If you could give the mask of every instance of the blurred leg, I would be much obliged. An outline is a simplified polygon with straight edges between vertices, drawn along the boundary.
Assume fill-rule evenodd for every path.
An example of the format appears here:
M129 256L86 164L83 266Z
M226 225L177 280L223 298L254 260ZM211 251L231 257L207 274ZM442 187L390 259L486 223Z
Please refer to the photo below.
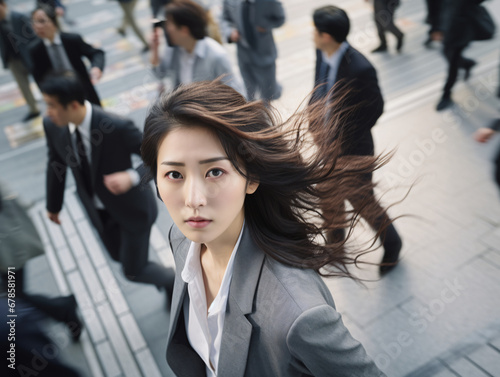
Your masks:
M21 60L17 59L11 59L8 67L11 71L17 83L20 90L28 105L30 109L30 113L40 113L35 99L33 95L30 86L29 77L29 73L24 65Z
M126 25L130 25L134 31L136 35L142 42L146 46L148 46L148 43L145 38L142 32L138 26L135 20L134 14L134 10L137 2L137 0L133 0L125 3L120 3L124 14L124 21L122 25L123 30L125 30Z

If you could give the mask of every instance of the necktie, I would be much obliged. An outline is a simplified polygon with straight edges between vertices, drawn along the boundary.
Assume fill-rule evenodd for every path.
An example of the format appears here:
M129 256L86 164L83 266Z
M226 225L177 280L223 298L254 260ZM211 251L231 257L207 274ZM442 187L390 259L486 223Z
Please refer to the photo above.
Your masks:
M256 40L254 31L254 27L252 24L250 14L251 5L253 5L248 1L250 0L245 0L242 5L242 19L244 31L246 41L247 41L251 48L255 48L256 46Z
M76 137L76 145L77 149L76 151L79 157L80 162L79 166L83 179L85 188L89 196L93 196L91 180L91 173L90 166L87 155L85 145L78 127L77 127L75 131Z
M54 60L53 65L54 71L59 72L61 72L67 69L65 65L64 58L60 50L61 46L53 43L52 45L51 43L51 49L53 54Z

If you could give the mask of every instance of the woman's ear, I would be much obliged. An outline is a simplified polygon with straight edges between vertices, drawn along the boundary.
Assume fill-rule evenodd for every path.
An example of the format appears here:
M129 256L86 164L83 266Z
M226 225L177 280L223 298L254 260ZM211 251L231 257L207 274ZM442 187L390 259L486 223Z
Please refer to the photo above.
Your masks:
M259 185L259 182L247 182L246 193L247 194L253 194L257 189Z

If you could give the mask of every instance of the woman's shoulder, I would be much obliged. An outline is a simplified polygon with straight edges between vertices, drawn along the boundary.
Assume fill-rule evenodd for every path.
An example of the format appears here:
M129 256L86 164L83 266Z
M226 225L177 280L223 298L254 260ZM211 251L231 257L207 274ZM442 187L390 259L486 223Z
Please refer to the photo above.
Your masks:
M326 305L335 309L335 305L331 294L320 275L315 270L289 266L279 262L270 257L266 257L262 274L261 280L271 283L276 295L287 299L287 304L291 307L295 307L297 313L301 313L315 307Z

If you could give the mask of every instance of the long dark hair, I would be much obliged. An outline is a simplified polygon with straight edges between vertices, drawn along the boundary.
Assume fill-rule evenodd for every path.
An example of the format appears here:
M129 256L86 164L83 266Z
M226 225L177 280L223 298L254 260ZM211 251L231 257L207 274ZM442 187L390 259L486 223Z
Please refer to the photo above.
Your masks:
M150 168L152 175L156 179L158 149L168 132L177 127L203 126L215 132L232 164L247 180L259 182L259 187L255 193L246 197L244 206L246 223L254 240L265 253L282 263L301 268L311 268L325 275L352 276L347 265L355 263L362 252L347 253L344 240L326 244L323 234L327 231L352 227L359 217L359 213L347 212L343 204L348 192L350 196L357 195L362 199L373 189L371 181L366 179L382 162L373 156L341 157L343 138L341 125L357 110L350 108L332 112L333 107L339 109L349 93L338 94L332 99L316 101L304 110L298 110L286 121L281 121L277 112L260 101L249 102L235 90L219 81L197 83L181 86L170 94L161 96L152 107L146 119L141 150L144 163ZM381 215L379 205L369 209L370 201L365 202L363 217L368 213L375 218Z

